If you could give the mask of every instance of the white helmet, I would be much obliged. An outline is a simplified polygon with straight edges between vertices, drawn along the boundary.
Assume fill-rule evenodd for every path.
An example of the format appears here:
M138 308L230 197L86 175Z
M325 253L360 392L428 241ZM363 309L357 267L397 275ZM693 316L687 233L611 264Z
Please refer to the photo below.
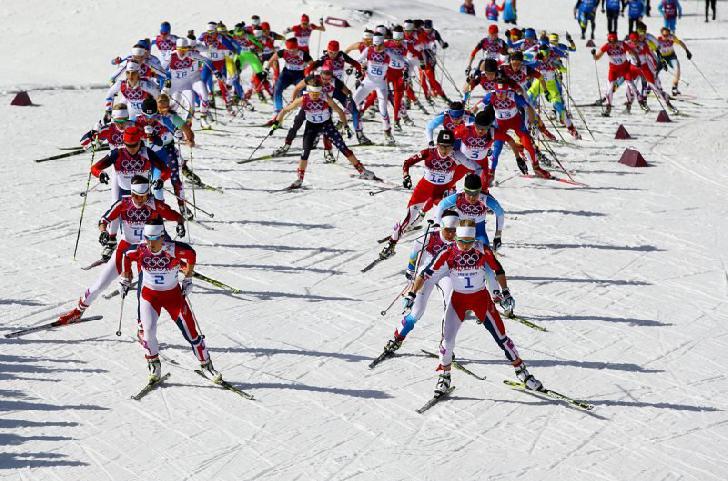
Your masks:
M140 72L140 65L137 63L132 61L128 61L126 65L126 69L125 67L126 72Z
M146 50L143 48L139 47L135 47L131 49L131 55L134 56L141 57L145 55L146 54Z

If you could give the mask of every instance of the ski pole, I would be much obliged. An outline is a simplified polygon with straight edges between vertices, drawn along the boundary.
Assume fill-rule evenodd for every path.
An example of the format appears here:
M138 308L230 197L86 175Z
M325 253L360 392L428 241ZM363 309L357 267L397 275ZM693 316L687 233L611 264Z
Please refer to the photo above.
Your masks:
M260 148L267 139L268 138L272 135L275 129L271 129L267 135L263 138L256 148L252 152L247 160L250 161L254 155Z
M595 138L585 119L585 118L581 111L576 104L576 103L571 96L571 95L568 89L564 90L566 91L568 97L571 101L576 111L593 140L595 140Z
M691 59L690 58L690 62L708 84L718 97L722 99L721 95L715 87L709 80L705 75L699 68L695 62Z
M119 319L118 328L115 334L120 337L121 335L121 330L122 322L124 307L124 302L126 295L126 293L122 293L121 297L121 301L120 314Z
M422 259L424 250L427 244L429 231L434 223L433 219L427 219L428 224L424 234L422 238L422 246L419 253L415 266L415 272L414 277L412 283L414 286L414 279L416 279L418 270ZM406 309L401 313L405 315Z
M412 283L407 283L400 293L396 296L386 308L380 312L381 316L385 316L389 310L404 294L410 287Z
M89 190L92 175L91 168L93 166L95 154L95 145L92 145L91 167L90 165L89 170L85 192L83 196L84 200L83 200L77 235L76 241L73 254L73 259L75 262L78 246L80 239L83 217L87 201L87 194Z
M555 153L548 144L544 140L540 139L539 140L546 150L551 154L553 158L564 173L572 182L576 182L571 175L565 168L559 160Z
M211 218L214 218L214 213L211 213L204 210L198 206L197 207L194 203L176 195L173 190L171 190L165 187L164 190L169 193L173 195L176 199L185 203L193 207L201 212Z
M600 82L599 79L598 68L596 59L594 59L595 70L597 83L598 88L599 98L602 99L602 95ZM605 112L602 104L600 104L600 109L602 113L603 116ZM572 104L574 104L573 101Z
M193 204L192 204L194 212L193 211L193 216L196 217L196 213L197 209L196 205L195 188L195 184L194 182L190 183L192 184L191 188L192 192ZM192 171L193 150L191 146L190 148L190 155L189 159L190 167L190 171ZM182 156L182 152L181 145L179 149L180 151L180 156Z
M91 192L95 190L101 185L102 185L100 181L99 183L96 184L91 188L85 192L80 193L79 195L82 197L86 197L89 191L90 192Z

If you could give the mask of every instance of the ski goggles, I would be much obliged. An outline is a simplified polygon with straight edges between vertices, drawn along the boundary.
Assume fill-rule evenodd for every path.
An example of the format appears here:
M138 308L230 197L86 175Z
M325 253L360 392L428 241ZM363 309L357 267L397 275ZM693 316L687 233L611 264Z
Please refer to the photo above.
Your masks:
M145 239L150 240L158 240L163 236L164 232L164 226L160 224L147 224L144 228L144 232L143 234Z
M464 114L464 110L448 110L448 114L451 118L456 119L462 118Z

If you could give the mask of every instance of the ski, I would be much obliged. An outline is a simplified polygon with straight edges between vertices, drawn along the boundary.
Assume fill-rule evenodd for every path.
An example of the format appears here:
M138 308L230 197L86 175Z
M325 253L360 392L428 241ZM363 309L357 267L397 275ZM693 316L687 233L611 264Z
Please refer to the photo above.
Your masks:
M416 411L421 414L422 414L431 408L441 400L447 397L454 391L455 387L451 386L447 391L441 394L433 396L433 398L431 399L420 408Z
M594 409L594 405L584 401L577 400L552 390L546 389L539 391L528 389L523 382L506 379L502 382L513 389L531 393L546 398L558 401L562 401L573 407L581 410L590 411Z
M103 259L103 258L95 261L89 265L81 268L81 270L82 270L86 271L101 265L105 264L108 260L109 259Z
M214 191L220 193L224 193L223 189L219 187L212 186L201 181L198 182L190 180L189 184L194 184L195 187L200 188L206 190Z
M362 273L371 270L374 266L383 261L385 260L387 260L380 257L379 257L373 261L362 269L361 270Z
M380 147L391 148L398 147L398 145L396 144L386 144L373 143L369 144L365 144L365 145L358 144L351 147L362 148Z
M462 365L459 361L453 359L452 363L454 367L463 372L472 376L481 381L486 380L486 376L480 376L476 374L467 368ZM439 359L439 356L437 354L424 350L420 350L422 352L430 357Z
M277 158L296 157L301 154L297 152L292 153L280 154L278 155L270 154L243 160L235 161L239 164L243 164L256 161L276 159Z
M67 325L82 323L90 321L102 319L104 317L101 315L95 315L68 322L64 324L59 322L58 320L45 324L5 334L5 338L13 338L22 336L31 333L40 331L47 330L57 327L61 327Z
M148 394L162 383L171 376L171 372L166 372L158 381L149 382L136 394L131 396L130 398L138 401Z
M120 293L118 289L115 290L107 294L104 294L102 297L107 300L112 298L116 296ZM137 285L137 281L134 281L130 287L130 290L135 290Z
M521 316L516 315L512 314L508 316L504 314L504 316L508 318L516 321L530 328L543 332L548 332L547 329Z
M385 350L367 366L371 369L372 369L380 363L387 359L394 357L394 351L389 351Z
M248 400L253 400L255 399L253 395L242 390L233 385L227 381L223 380L219 383L214 381L205 374L202 370L196 369L195 372L204 378L216 385L224 389L232 392Z
M535 179L539 179L555 181L577 186L584 187L589 187L588 185L583 183L564 178L553 176L549 178L540 177L535 175L529 174L525 174L520 176L524 178Z
M59 150L69 150L63 153L35 160L37 163L69 157L85 153L91 151L91 149L85 151L83 148L77 147L72 150L63 148ZM102 151L109 150L109 146L102 146L95 149L97 151Z
M242 290L235 288L214 279L206 276L196 271L195 271L193 275L194 278L199 279L212 285L219 288L224 289L237 294L242 293Z
M376 175L372 178L364 178L360 177L360 174L350 174L350 178L355 178L359 180L370 181L381 182L385 182L384 179L380 178Z
M422 229L423 225L417 225L413 227L408 229L402 234L402 238L403 238L408 234ZM386 242L390 239L391 235L387 235L387 236L381 239L377 240L377 244L382 244Z

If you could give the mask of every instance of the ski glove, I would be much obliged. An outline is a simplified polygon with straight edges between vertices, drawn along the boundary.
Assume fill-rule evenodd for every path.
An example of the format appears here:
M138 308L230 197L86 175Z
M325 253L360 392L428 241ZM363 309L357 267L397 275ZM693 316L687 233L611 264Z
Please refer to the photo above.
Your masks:
M186 230L184 224L180 223L181 224L177 224L176 228L176 232L179 237L184 237L186 234Z
M105 111L103 118L103 124L109 124L111 121L111 111L107 110L108 111Z
M409 174L405 174L403 178L403 180L402 184L405 189L411 189L413 184L411 178Z
M416 271L407 269L405 272L405 276L407 280L411 281L415 279L415 272Z
M108 184L109 182L109 176L107 173L103 172L99 174L99 182L104 184Z
M404 313L408 313L411 309L413 307L416 296L417 295L413 292L409 292L403 299L403 305Z
M465 73L466 77L469 77L471 72L471 68L469 65L467 68L466 66Z
M689 61L690 60L692 59L692 54L689 50L688 52L687 50L686 55Z
M500 235L493 238L493 247L494 251L496 251L501 247L502 243Z
M120 288L120 292L122 299L125 298L130 288L131 284L131 280L125 277L121 277L119 281Z
M161 179L157 179L152 182L152 186L153 190L161 190L163 187L164 182L163 179L159 178Z
M181 287L182 293L185 297L186 296L190 294L192 290L192 279L190 278L184 278L181 283Z
M442 48L445 49L447 49L449 45L447 42L443 42L442 44Z
M509 289L504 289L502 292L502 300L500 301L500 305L503 310L505 315L508 317L512 316L515 306L515 301L510 293Z
M99 243L104 246L106 246L110 238L110 235L108 231L101 231L99 237Z

